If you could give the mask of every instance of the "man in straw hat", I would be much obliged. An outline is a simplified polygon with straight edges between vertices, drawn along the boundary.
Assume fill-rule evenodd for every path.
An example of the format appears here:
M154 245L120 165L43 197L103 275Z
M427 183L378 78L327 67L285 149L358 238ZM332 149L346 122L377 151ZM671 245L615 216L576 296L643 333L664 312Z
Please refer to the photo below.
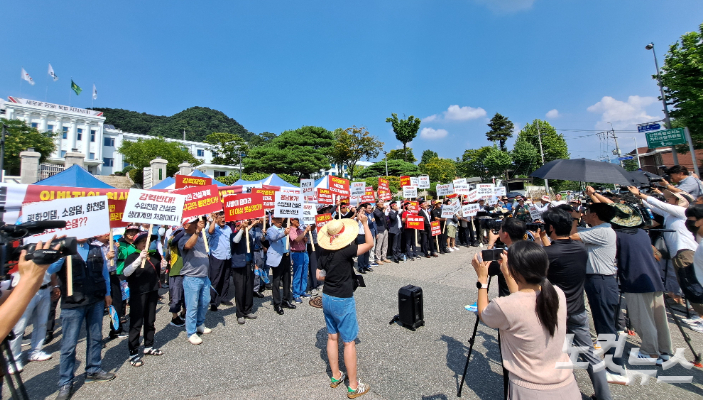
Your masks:
M318 232L318 242L323 250L318 260L318 280L324 280L322 304L328 334L327 349L328 358L332 374L330 386L336 389L349 375L348 398L352 399L363 395L369 391L369 385L361 382L357 377L357 360L355 342L359 330L353 294L356 286L353 258L368 253L374 245L372 234L368 228L364 230L365 242L359 245L355 243L359 229L357 221L349 219L332 220ZM347 373L339 371L338 348L338 337L344 342L344 361ZM361 225L368 224L365 212L361 209L356 216Z

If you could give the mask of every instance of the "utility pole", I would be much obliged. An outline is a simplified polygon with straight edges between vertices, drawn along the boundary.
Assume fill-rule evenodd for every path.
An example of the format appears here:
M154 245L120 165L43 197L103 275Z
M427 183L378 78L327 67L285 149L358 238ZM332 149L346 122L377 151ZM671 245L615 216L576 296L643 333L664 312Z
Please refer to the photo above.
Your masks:
M538 134L539 143L541 158L543 166L545 164L543 146L542 148L541 134L540 132L538 120L536 119L535 121ZM548 179L545 179L545 187L546 193L549 193L549 188Z
M634 135L634 140L636 152L636 156L639 169L640 170L642 170L642 165L641 165L639 153L637 143L636 138Z
M668 109L667 102L664 91L663 86L662 78L660 72L655 51L655 47L653 41L645 47L648 50L652 50L654 58L655 65L657 72L657 80L659 88L661 93L662 103L664 108L665 120L666 129L671 129L671 122ZM675 145L671 146L674 163L674 165L679 165L678 156L677 151Z
M624 161L620 160L621 156L617 138L615 134L615 132L613 128L613 124L611 122L607 122L611 125L611 129L612 137L613 138L615 142L616 154L619 159L619 162L622 167L623 167L623 162Z
M4 183L4 154L5 146L6 132L7 126L3 123L2 127L0 139L0 183Z
M386 176L389 176L388 171L388 167L387 158L385 155L385 160L386 172Z
M184 128L183 130L183 141L187 140L186 139L186 133Z

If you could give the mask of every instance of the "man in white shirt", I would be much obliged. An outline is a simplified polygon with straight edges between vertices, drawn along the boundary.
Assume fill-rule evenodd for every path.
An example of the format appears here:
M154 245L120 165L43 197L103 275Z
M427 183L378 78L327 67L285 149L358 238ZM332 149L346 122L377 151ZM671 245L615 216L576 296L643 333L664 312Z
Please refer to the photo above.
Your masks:
M563 200L562 201L562 197L560 193L557 193L555 196L555 201L554 199L551 203L553 207L556 207L563 204L567 204L567 202Z

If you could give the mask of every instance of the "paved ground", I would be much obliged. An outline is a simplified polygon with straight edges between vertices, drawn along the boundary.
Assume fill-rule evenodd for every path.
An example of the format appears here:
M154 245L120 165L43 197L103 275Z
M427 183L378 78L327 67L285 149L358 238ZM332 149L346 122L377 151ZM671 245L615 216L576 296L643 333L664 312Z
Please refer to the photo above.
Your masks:
M146 358L144 367L134 368L129 364L126 339L108 342L104 352L103 367L119 375L113 382L83 384L85 342L82 338L78 348L77 379L75 399L177 399L194 398L217 399L346 399L346 388L331 389L328 385L329 370L325 348L326 334L322 311L304 304L280 317L270 309L268 295L263 299L256 299L258 319L239 326L231 308L208 313L207 325L215 330L198 347L187 342L184 330L169 325L170 317L166 304L159 304L156 343L165 352L165 356ZM475 275L470 264L474 249L463 248L457 252L434 259L382 266L365 276L367 287L358 289L356 294L360 331L358 347L359 375L373 390L362 399L455 399L476 315L463 309L476 298ZM463 399L502 399L502 379L496 332L481 323L476 339L472 360L463 390ZM694 368L689 371L677 366L667 371L655 367L659 375L693 375L693 384L659 384L653 378L647 386L611 386L614 399L702 399L702 370ZM58 379L59 339L45 348L55 356L51 361L27 364L22 375L32 399L54 398ZM397 290L406 283L423 287L425 326L413 332L389 321L397 312ZM585 371L575 373L585 400L593 393ZM676 325L671 325L675 347L686 347ZM688 330L695 346L702 352L702 335ZM105 318L104 333L108 332L108 318ZM9 398L6 387L2 396Z

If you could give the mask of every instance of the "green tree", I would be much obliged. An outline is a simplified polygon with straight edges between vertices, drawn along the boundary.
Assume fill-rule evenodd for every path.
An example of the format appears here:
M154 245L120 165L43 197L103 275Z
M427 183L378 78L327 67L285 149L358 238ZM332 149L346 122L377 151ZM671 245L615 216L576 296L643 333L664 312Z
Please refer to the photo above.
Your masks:
M421 159L420 166L425 165L430 160L433 158L438 158L438 154L431 150L427 149L423 151Z
M266 145L272 140L279 135L269 132L262 132L262 133L255 135L250 139L248 143L250 148L252 148Z
M486 180L491 176L488 171L484 163L485 158L497 147L494 146L487 146L477 149L471 149L465 150L460 160L457 159L457 175L465 177L480 177L481 179Z
M500 146L499 149L502 151L506 151L505 142L513 135L514 125L510 120L497 112L488 124L490 131L486 132L487 139L492 142L498 142Z
M367 168L359 174L360 178L376 177L389 175L390 176L419 176L420 171L417 165L400 160L390 160L388 159L386 164L384 160L375 163Z
M540 158L539 151L530 143L520 136L518 136L511 154L512 160L515 167L513 174L521 174L526 176L533 172L535 166L539 164Z
M212 163L222 165L239 165L240 161L240 154L242 154L242 158L248 154L248 147L246 142L240 136L228 133L221 133L217 132L209 135L205 138L205 142L211 145L209 149L212 153Z
M118 148L118 152L123 155L124 161L136 168L127 171L131 179L141 186L143 182L143 168L150 166L150 161L159 157L168 161L167 168L167 176L172 176L179 170L178 165L186 161L194 166L202 164L202 161L194 157L183 145L178 142L169 142L162 137L147 139L139 139L135 142L127 141L123 141L122 145Z
M661 76L668 104L673 107L669 113L672 118L677 120L689 128L695 149L701 149L703 140L703 25L701 24L698 32L690 32L681 36L680 41L671 45L665 56L664 65L661 69ZM687 145L682 147L678 150L688 151Z
M637 159L634 157L633 159L629 160L623 160L622 163L624 169L631 172L636 171L640 168L639 167Z
M7 127L5 142L3 163L7 175L19 175L21 159L19 154L29 148L33 148L35 152L40 153L40 163L44 162L55 150L56 146L53 138L57 135L51 132L44 132L40 133L37 129L29 126L23 121L19 120L9 120L2 118L0 122Z
M411 143L418 133L421 120L410 115L407 119L398 119L398 115L392 112L391 117L386 118L386 122L391 124L396 136L397 140L401 141L405 150L407 149L407 143Z
M345 167L350 177L356 176L356 163L363 158L369 160L378 157L383 148L384 143L380 141L369 133L365 127L359 127L354 126L346 129L336 129L333 133L335 138L333 146L330 152L331 160L340 168ZM342 175L342 169L338 172Z
M222 177L215 178L219 181L227 185L231 185L240 179L238 172L233 172L226 176ZM242 174L241 179L247 181L258 181L266 178L270 176L270 174L264 173L252 173L250 174ZM292 175L282 174L276 174L287 182L297 186L300 184L298 177Z
M390 151L385 155L388 160L401 160L410 163L414 163L417 161L413 154L412 148L407 148L405 149L394 149Z
M333 133L324 128L312 126L306 126L293 130L285 131L265 145L255 148L250 151L249 157L244 160L245 171L249 173L256 172L293 175L301 178L308 177L311 173L330 168L329 153L333 143Z
M434 157L429 159L427 163L423 165L420 164L421 173L429 175L430 179L430 182L450 182L457 177L457 167L454 160L444 158Z
M487 155L483 162L489 173L493 176L502 177L500 176L505 176L505 172L510 168L512 163L512 159L508 152L497 149L494 149Z
M535 148L538 153L538 160L532 166L533 171L540 167L542 163L539 153L540 144L539 137L542 137L542 146L544 154L545 163L558 159L569 159L569 153L566 141L563 135L557 133L555 128L551 124L546 121L536 119L531 123L526 124L520 132L518 136L519 140L523 140L529 143ZM538 126L540 133L538 137Z

